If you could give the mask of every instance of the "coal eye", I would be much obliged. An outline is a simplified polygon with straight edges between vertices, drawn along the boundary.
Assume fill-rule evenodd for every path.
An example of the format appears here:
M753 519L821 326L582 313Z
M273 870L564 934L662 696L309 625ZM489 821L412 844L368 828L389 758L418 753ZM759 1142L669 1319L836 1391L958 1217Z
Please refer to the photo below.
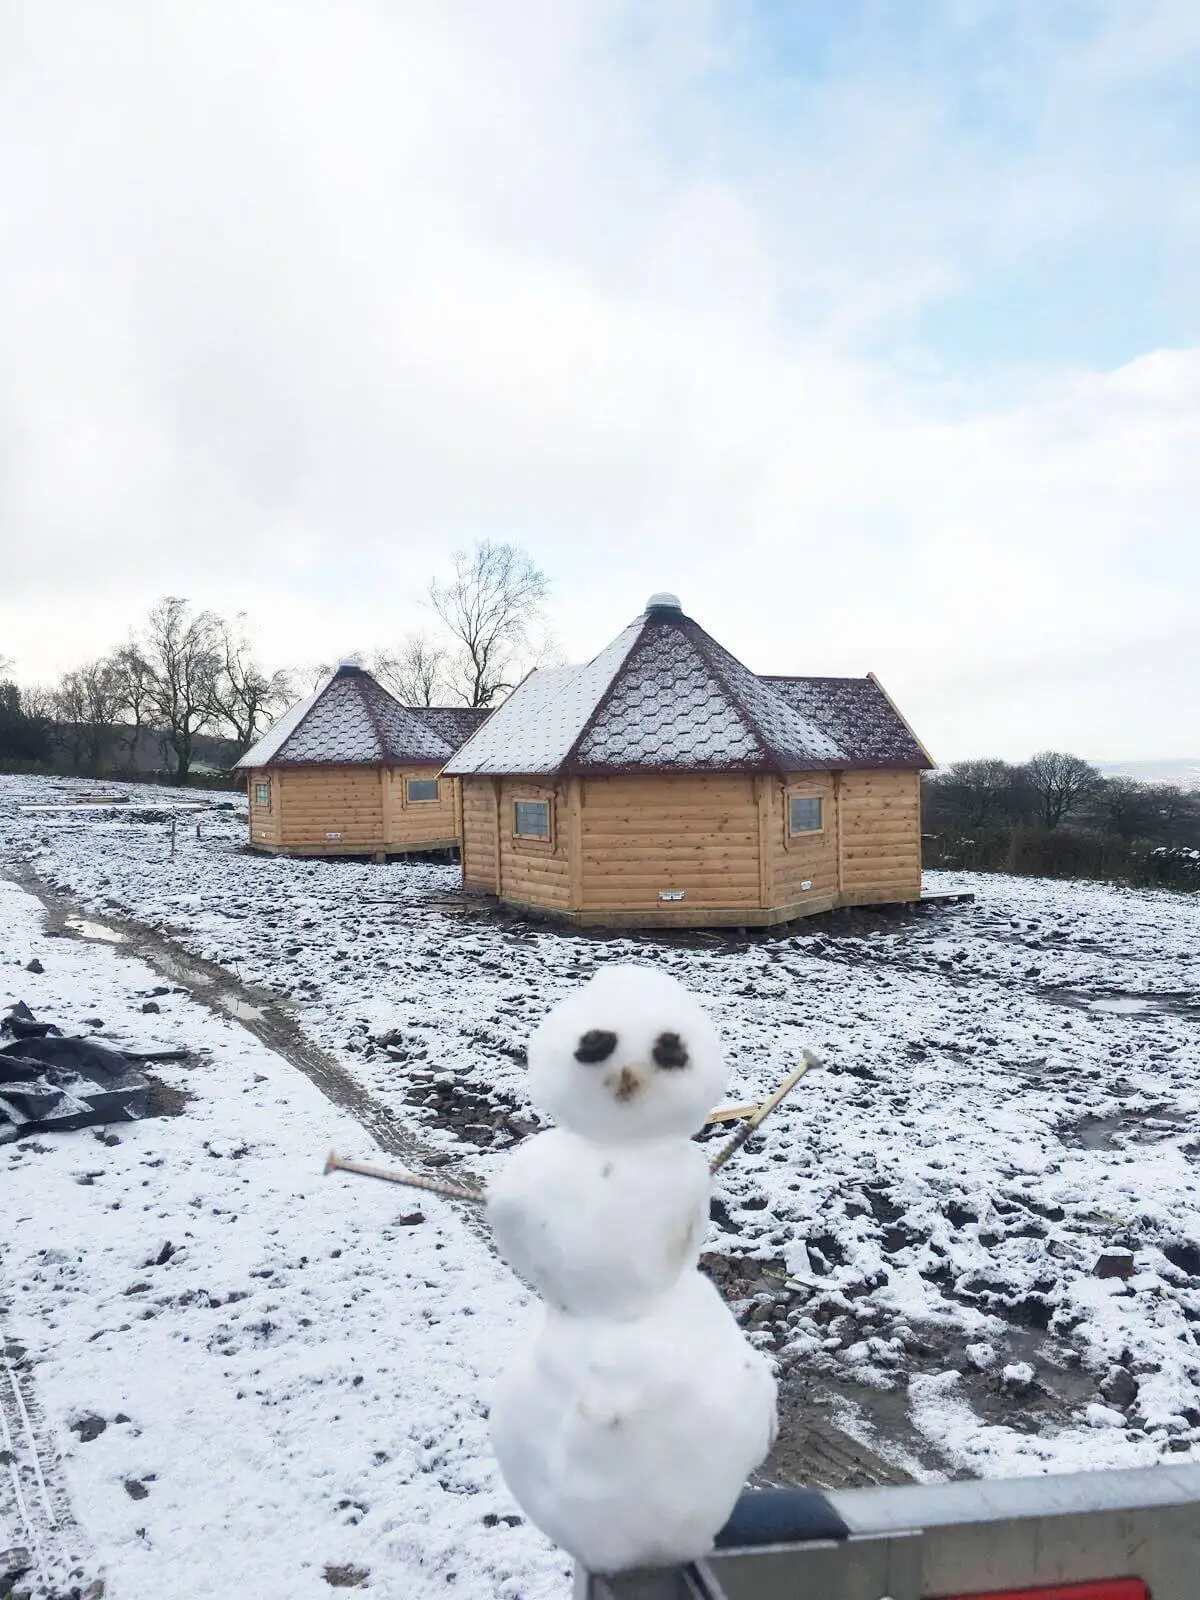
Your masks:
M689 1059L686 1047L678 1034L673 1032L664 1032L658 1036L652 1051L653 1059L659 1067L670 1070L682 1069L688 1065Z
M580 1037L574 1058L582 1063L592 1064L604 1061L613 1053L617 1044L617 1034L606 1030L589 1030Z

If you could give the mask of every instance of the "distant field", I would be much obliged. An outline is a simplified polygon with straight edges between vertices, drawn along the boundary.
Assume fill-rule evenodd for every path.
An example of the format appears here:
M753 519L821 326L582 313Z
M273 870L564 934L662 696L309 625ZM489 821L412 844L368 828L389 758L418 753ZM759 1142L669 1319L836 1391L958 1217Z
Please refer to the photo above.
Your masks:
M1140 782L1174 784L1187 790L1200 790L1200 757L1163 760L1098 762L1099 770L1107 777L1119 776L1132 778Z

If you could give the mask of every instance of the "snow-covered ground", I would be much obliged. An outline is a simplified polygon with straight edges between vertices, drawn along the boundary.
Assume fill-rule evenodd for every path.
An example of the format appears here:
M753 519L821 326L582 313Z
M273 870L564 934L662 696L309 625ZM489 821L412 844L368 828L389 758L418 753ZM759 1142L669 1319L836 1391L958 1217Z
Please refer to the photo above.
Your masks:
M1089 885L934 873L929 888L973 890L978 901L897 919L872 914L743 943L721 937L595 938L462 907L455 867L290 861L247 854L243 808L180 819L173 859L166 824L109 810L23 812L19 806L97 793L94 785L0 778L0 856L25 859L40 879L116 924L128 919L227 969L281 1005L307 1037L339 1060L375 1099L482 1180L529 1121L521 1053L532 1024L553 1001L606 960L657 961L695 989L715 1014L735 1062L734 1097L760 1099L808 1045L828 1062L723 1174L710 1250L759 1275L742 1309L788 1372L812 1375L887 1429L900 1416L927 1448L925 1465L988 1474L1141 1463L1200 1448L1200 1137L1200 898ZM331 1141L369 1156L367 1141L286 1065L254 1066L268 1082L243 1094L249 1057L274 1060L243 1033L171 995L148 1037L165 1042L220 1028L209 1071L179 1077L208 1095L179 1118L122 1134L125 1162L170 1142L180 1186L156 1199L159 1210L197 1197L206 1237L233 1231L211 1215L231 1180L254 1197L263 1255L271 1226L292 1294L335 1232L356 1252L355 1300L338 1277L335 1346L295 1317L237 1306L236 1358L256 1366L254 1414L295 1474L270 1504L227 1468L219 1483L261 1530L284 1503L283 1559L323 1561L359 1560L386 1594L433 1592L453 1551L461 1593L493 1593L505 1560L522 1596L558 1581L555 1563L529 1529L475 1526L496 1499L477 1398L520 1314L517 1291L458 1217L424 1205L431 1223L379 1237L398 1209L393 1192L312 1177ZM30 1335L40 1284L15 1297L51 1414L61 1422L108 1368L67 1326ZM129 1287L113 1270L123 1235L94 1199L111 1176L84 1187L52 1224L76 1240L90 1296ZM124 1424L73 1451L88 1532L145 1525L151 1500L103 1506L90 1452L126 1447ZM51 1230L31 1174L90 1165L84 1133L4 1174L27 1183L37 1249ZM351 1494L337 1427L373 1440L390 1428L395 1454ZM167 1408L153 1465L120 1458L111 1481L188 1454L198 1420ZM88 967L72 1015L91 1015L90 984L136 984L109 951L68 946ZM271 1154L257 1166L203 1153L217 1128ZM371 1507L352 1528L314 1507L324 1493ZM410 1451L427 1415L432 1454L454 1447L424 1480ZM1131 1278L1095 1276L1101 1254L1132 1250ZM420 1250L420 1296L384 1297ZM182 1531L161 1539L197 1537L185 1494L170 1498ZM349 1352L384 1369L346 1389ZM45 1003L33 980L13 967L13 998ZM329 1479L322 1476L321 1421L333 1410ZM229 1319L232 1311L191 1305L169 1316ZM138 808L176 797L136 788ZM399 1581L406 1553L428 1576ZM186 1470L221 1458L204 1442ZM242 1325L266 1320L272 1335L247 1337ZM466 1294L477 1316L450 1315ZM252 1448L237 1434L234 1464ZM345 1543L325 1554L331 1527Z

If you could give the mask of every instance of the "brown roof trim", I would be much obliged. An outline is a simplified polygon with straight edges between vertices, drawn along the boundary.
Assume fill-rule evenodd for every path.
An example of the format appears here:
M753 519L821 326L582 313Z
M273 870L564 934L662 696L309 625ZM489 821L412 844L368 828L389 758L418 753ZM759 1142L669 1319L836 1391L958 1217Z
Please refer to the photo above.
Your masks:
M925 758L928 770L935 770L937 765L928 750L881 681L873 671L868 671L867 678L875 684L893 712L905 728L915 744Z
M460 774L462 781L525 782L551 788L564 786L572 777L595 780L611 777L645 776L648 780L658 777L735 775L762 776L766 770L770 776L785 780L795 774L833 772L912 772L918 770L911 762L877 759L859 762L841 758L835 761L813 762L769 769L744 763L733 763L726 765L671 765L664 763L653 766L625 763L618 765L576 765L569 772L561 768L554 771L529 774L514 772Z
M439 774L446 763L435 758L391 758L356 761L345 757L334 760L307 759L301 760L282 760L274 759L260 767L245 770L265 771L283 768L292 770L311 769L330 770L341 767L352 767L366 770L376 768L381 769L431 768Z

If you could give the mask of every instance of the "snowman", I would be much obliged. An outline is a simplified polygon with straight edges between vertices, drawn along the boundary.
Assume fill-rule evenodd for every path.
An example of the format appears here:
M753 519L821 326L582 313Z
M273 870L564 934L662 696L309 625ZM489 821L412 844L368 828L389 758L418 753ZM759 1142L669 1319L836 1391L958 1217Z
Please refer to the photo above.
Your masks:
M517 1147L487 1194L487 1213L500 1253L545 1302L538 1332L514 1357L497 1386L490 1414L492 1445L508 1487L535 1524L590 1571L609 1572L689 1561L708 1553L750 1473L768 1453L776 1432L775 1384L766 1360L748 1345L716 1289L697 1269L708 1221L710 1173L694 1138L725 1089L728 1075L715 1027L692 995L670 976L647 968L612 964L551 1011L533 1035L528 1048L530 1097L558 1125Z

